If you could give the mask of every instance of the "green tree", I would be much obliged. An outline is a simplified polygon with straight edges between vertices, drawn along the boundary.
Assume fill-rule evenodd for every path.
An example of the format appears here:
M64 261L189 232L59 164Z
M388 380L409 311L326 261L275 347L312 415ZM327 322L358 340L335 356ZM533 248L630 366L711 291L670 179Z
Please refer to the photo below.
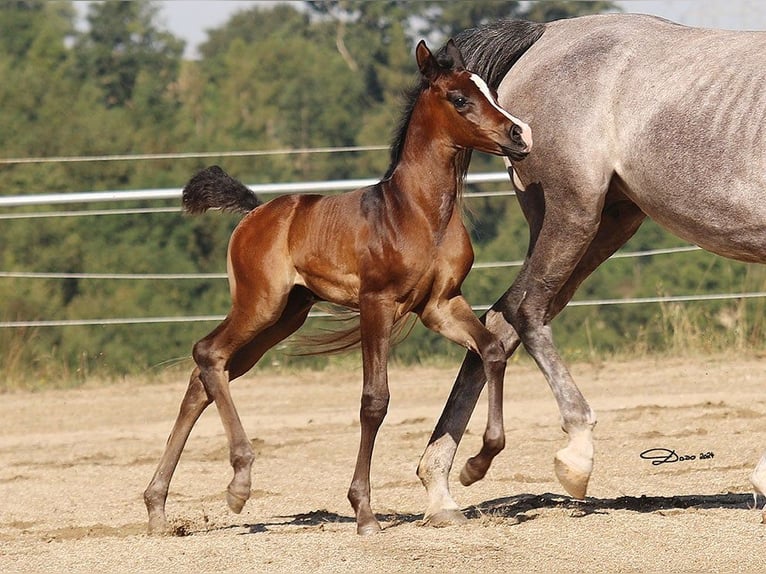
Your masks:
M200 48L205 60L199 65L198 78L207 88L196 93L198 109L207 111L199 132L203 138L223 149L246 147L270 149L355 145L365 93L362 78L349 68L335 48L331 31L326 23L313 21L305 14L288 5L266 10L258 7L237 13L227 25L211 32L210 41ZM268 162L245 160L226 163L234 173L251 181L271 181L301 178L344 177L353 174L351 164L342 158L294 156L271 158Z
M0 26L15 33L0 35L0 146L3 157L251 149L277 149L386 143L400 114L400 93L417 78L413 55L415 42L424 37L433 48L460 30L497 18L524 17L540 21L615 8L610 2L526 2L342 1L260 6L243 10L210 33L199 61L181 61L182 43L162 27L156 2L90 3L87 31L76 33L71 2L0 2ZM224 272L227 240L239 218L230 214L189 218L174 212L132 215L10 220L0 225L0 270L55 271L71 273ZM0 166L4 194L181 186L197 169L214 161L247 182L381 176L390 159L384 150L361 154L298 154L218 160L200 159L43 164ZM231 301L225 279L162 281L73 279L0 279L0 318L18 320L225 314ZM568 355L623 350L637 344L651 350L664 350L685 329L699 333L706 345L729 341L764 346L763 299L676 305L613 305L567 308L556 321L556 340ZM213 324L182 324L0 330L0 366L28 365L42 377L53 379L64 365L74 375L97 371L125 373L188 355L193 341L203 336ZM766 289L764 266L749 266L701 252L606 261L582 286L576 300L715 292L760 291ZM478 261L522 260L528 246L527 226L513 198L466 199ZM516 276L516 267L473 270L464 287L468 299L477 305L494 302ZM426 360L436 355L462 356L462 350L420 327L394 353L402 361ZM625 249L642 250L682 243L648 221ZM474 154L473 171L501 169L498 159ZM507 189L508 183L482 186L482 190ZM103 207L138 207L131 202Z
M131 105L143 74L144 87L142 97L150 99L149 104L161 104L163 93L169 84L175 81L184 43L168 32L161 30L156 23L159 7L148 0L125 1L110 0L90 4L87 17L88 29L76 42L81 78L96 78L102 90L105 104L109 107Z

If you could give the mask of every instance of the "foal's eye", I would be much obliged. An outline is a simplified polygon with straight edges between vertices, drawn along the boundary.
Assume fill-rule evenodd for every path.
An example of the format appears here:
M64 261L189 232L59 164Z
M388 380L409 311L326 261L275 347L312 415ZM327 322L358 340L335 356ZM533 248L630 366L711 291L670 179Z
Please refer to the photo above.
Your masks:
M454 96L451 100L454 106L457 110L461 110L467 106L468 102L467 98L461 96Z

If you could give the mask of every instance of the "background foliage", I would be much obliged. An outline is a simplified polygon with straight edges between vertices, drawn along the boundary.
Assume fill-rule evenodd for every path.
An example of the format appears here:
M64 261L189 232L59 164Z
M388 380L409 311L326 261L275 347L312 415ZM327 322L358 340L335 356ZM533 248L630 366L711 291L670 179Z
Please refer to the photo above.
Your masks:
M30 0L0 3L0 29L14 31L0 35L0 156L7 158L143 153L276 149L385 144L399 112L399 94L414 78L413 47L424 36L434 47L461 29L500 17L524 17L540 21L615 8L608 2L550 2L318 1L272 5L239 11L224 26L210 30L198 61L183 60L183 42L163 28L156 4L148 1L90 3L86 30L76 30L72 3ZM223 272L227 239L238 218L222 215L194 218L163 214L5 220L0 223L0 271L55 271L71 273ZM87 374L122 374L154 367L188 355L192 344L214 325L198 324L0 329L0 369L4 380L26 378L45 383L83 379ZM568 309L557 322L557 339L570 356L627 350L661 350L678 344L678 333L692 334L704 345L763 346L763 300L683 306L612 306ZM164 281L0 278L0 321L226 313L229 304L226 281ZM580 290L580 299L765 289L764 267L742 265L701 252L689 255L617 260L606 263ZM70 163L0 164L1 195L148 188L180 187L210 159ZM355 154L290 155L220 160L228 171L250 183L381 176L388 163L387 152ZM512 198L472 199L471 226L479 261L522 259L527 245L526 226ZM398 361L423 361L435 356L460 356L463 351L420 329L394 351ZM472 272L464 291L472 303L493 302L513 280L515 268ZM649 222L628 247L635 250L681 243ZM495 158L476 156L473 171L502 168ZM300 360L278 351L272 354L271 363L299 364Z

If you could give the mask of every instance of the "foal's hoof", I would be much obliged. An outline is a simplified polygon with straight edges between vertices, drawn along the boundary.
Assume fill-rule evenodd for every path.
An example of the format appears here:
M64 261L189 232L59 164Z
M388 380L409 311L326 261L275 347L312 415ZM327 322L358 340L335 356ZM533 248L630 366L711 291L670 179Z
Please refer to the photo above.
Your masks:
M464 524L468 522L468 520L464 514L458 509L445 509L425 518L423 525L439 528Z
M378 522L376 521L370 523L357 525L357 534L362 536L366 536L376 534L380 532L381 528Z
M231 511L238 515L242 510L249 497L249 496L233 492L230 487L227 491L227 503Z
M148 525L148 533L154 536L158 536L171 534L173 531L164 516L160 517L150 517Z
M461 471L459 478L460 481L463 486L468 486L484 478L488 469L488 466L481 465L477 463L477 457L473 457L468 459Z
M556 476L560 483L569 495L576 499L581 500L585 498L588 484L592 469L592 461L583 457L574 455L565 449L561 449L556 455L554 459L554 468Z

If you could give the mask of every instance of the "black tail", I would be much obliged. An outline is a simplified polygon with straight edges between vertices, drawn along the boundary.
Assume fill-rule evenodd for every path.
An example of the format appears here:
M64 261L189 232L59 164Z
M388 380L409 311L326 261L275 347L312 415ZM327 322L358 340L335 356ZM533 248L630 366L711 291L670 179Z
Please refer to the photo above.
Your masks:
M497 89L501 81L516 62L543 34L545 30L545 24L516 20L504 19L471 29L464 30L455 36L454 40L464 59L467 69L481 76L492 89Z
M185 212L192 214L202 213L210 209L217 208L225 211L246 213L254 209L262 203L258 198L255 193L240 182L231 177L219 166L211 166L199 172L187 183L182 193L182 205Z

